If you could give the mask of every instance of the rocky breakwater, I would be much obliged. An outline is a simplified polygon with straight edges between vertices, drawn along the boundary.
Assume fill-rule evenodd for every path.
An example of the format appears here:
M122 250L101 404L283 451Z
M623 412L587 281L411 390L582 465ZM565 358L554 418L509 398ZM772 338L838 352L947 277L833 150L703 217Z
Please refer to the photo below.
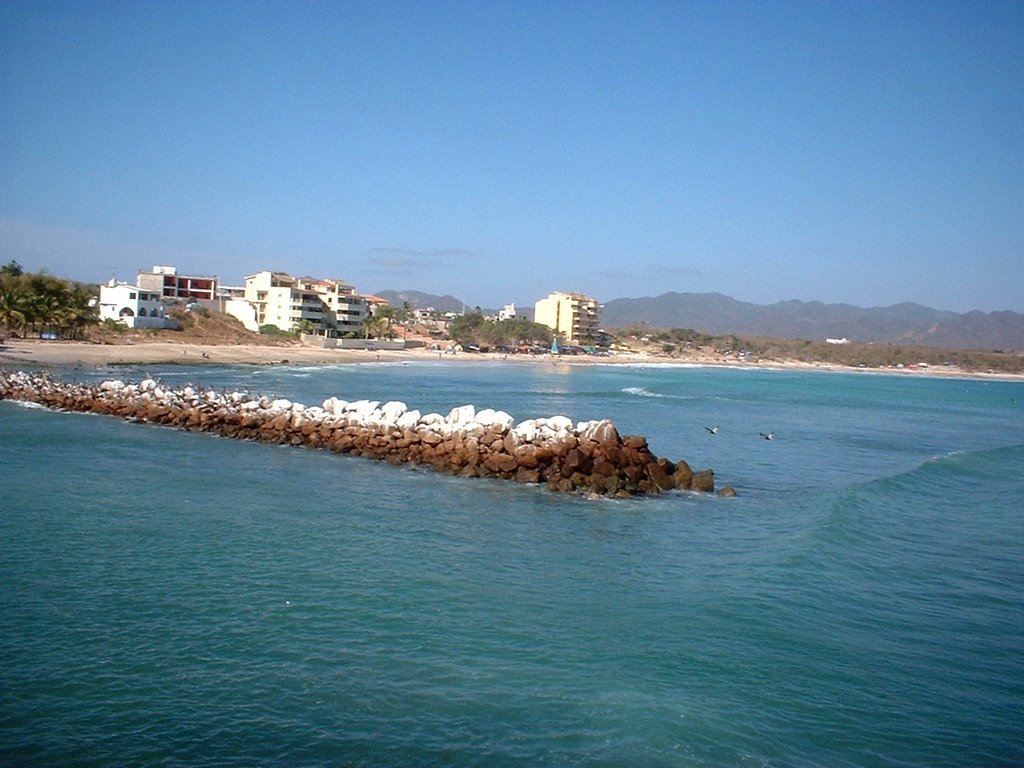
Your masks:
M111 380L94 385L61 381L44 374L0 373L0 398L34 402L53 409L96 413L252 441L320 448L398 464L425 465L446 473L467 477L492 477L543 485L554 491L621 497L654 494L672 490L714 492L713 470L694 472L684 460L673 461L653 455L644 436L621 436L610 420L575 423L563 416L525 420L516 424L508 413L463 404L444 415L411 410L403 402L347 401L332 397L315 407L280 399L197 388L168 389L152 378L136 383ZM735 495L727 486L718 495Z

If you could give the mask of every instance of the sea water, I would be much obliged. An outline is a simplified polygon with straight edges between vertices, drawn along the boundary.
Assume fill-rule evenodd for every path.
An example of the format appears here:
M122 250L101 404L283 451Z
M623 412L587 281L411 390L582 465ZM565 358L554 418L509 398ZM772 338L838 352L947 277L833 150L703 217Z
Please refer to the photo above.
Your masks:
M1024 751L1024 384L989 380L676 367L438 364L324 367L179 367L62 372L67 379L144 378L267 394L315 405L327 397L404 401L412 408L443 413L464 403L507 410L517 419L564 414L575 420L611 418L623 434L644 434L656 454L715 469L717 484L735 486L737 499L677 493L628 500L586 499L504 481L458 478L319 451L249 443L91 415L58 413L0 401L0 765L621 766L797 766L1020 765Z

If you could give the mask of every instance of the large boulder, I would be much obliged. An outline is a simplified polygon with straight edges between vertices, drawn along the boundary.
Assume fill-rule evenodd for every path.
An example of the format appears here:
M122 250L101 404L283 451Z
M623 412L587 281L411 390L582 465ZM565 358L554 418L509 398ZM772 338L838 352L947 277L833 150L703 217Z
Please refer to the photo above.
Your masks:
M691 488L695 491L710 493L714 491L714 472L710 468L693 474Z

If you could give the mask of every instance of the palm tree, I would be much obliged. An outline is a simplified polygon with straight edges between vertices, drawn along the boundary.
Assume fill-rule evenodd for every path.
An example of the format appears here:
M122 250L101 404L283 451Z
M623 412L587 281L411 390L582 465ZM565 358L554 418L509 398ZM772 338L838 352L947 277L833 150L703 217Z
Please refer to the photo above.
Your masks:
M18 336L18 329L21 328L21 335L23 339L27 322L26 297L20 283L12 280L2 280L0 284L0 324L6 327L11 334Z
M94 297L92 290L81 284L74 284L68 293L67 302L64 308L61 319L61 330L68 338L75 339L81 338L85 328L98 324L98 310L93 301Z
M364 339L377 338L385 335L389 332L390 327L386 320L375 315L370 315L365 318L363 324Z

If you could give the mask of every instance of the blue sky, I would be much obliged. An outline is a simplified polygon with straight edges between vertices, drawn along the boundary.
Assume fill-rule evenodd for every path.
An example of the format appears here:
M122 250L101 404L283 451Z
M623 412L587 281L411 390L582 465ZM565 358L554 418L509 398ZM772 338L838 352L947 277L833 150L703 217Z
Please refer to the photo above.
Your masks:
M244 275L266 268L346 280L362 291L417 289L488 307L535 301L553 290L581 290L602 301L676 291L715 292L762 304L795 299L882 306L908 300L953 311L1024 309L1024 2L484 2L5 2L0 3L0 260L81 280L127 279L157 263L239 284Z

